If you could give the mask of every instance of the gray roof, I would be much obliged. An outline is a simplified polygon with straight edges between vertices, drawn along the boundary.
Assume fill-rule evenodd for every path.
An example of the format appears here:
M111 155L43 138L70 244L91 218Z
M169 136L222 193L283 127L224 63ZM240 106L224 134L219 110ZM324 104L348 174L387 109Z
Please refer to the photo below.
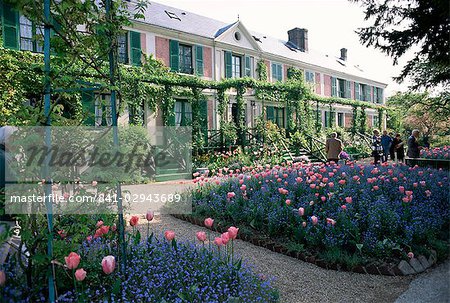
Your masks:
M157 3L153 1L149 1L148 6L144 14L145 19L140 19L136 21L154 25L165 28L213 39L217 37L235 24L236 22L230 24L207 17L196 14L180 9ZM356 64L346 61L342 61L337 57L325 54L311 49L307 52L303 52L295 49L289 46L287 40L270 37L260 33L249 31L251 35L258 38L257 43L264 52L280 56L316 66L326 68L347 74L376 81L385 84L385 81L378 79L366 72Z

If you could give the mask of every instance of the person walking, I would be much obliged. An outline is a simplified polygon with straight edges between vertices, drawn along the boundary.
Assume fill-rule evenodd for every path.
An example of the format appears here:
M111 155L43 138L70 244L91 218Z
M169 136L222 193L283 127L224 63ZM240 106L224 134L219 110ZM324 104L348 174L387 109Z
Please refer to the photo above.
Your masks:
M337 163L339 159L339 156L343 149L343 145L341 140L337 138L337 134L338 133L335 132L331 133L331 137L326 140L326 141L325 151L327 156L327 161L329 162L333 161Z
M372 155L374 158L374 163L376 166L379 162L382 156L383 152L383 148L381 144L381 137L378 135L380 134L378 130L376 129L373 130L372 145Z
M415 129L412 132L411 136L408 138L407 145L408 146L407 155L410 158L419 158L420 156L420 149L421 149L418 143L419 134L419 130Z
M392 146L392 139L388 134L386 130L385 131L384 129L383 134L381 137L381 143L383 151L382 162L387 162L389 156L391 144Z
M394 147L395 152L396 154L396 158L398 162L403 162L404 160L404 143L402 139L401 140L401 135L398 133L397 133L394 139L392 144Z

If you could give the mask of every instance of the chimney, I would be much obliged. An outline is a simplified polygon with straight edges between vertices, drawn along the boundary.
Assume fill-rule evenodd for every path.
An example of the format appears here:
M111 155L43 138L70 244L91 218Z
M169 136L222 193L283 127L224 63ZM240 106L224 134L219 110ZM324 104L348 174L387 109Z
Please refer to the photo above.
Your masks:
M303 28L295 28L288 31L288 41L296 48L303 52L307 52L308 50L308 30Z
M347 61L347 49L345 48L341 48L340 53L341 53L340 58L341 60L346 61Z

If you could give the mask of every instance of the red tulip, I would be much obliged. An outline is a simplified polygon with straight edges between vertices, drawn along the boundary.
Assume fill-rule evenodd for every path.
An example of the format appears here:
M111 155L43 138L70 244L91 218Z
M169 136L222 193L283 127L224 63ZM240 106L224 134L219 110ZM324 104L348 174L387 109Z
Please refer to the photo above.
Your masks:
M170 230L166 231L165 231L164 235L165 237L168 241L172 241L175 237L175 232L174 232Z
M132 226L136 226L138 224L139 218L138 216L132 216L130 220L130 225Z
M154 217L154 212L149 210L148 212L147 210L146 217L147 221L152 221Z

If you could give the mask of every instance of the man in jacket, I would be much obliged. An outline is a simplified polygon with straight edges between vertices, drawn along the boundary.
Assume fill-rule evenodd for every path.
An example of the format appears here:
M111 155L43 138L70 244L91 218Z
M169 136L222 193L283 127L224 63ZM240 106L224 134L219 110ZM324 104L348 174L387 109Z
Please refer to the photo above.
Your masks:
M419 134L419 130L416 129L412 131L412 135L408 138L407 145L408 146L407 155L410 158L419 158L420 156L420 148L418 142Z
M336 134L335 132L331 134L331 138L327 139L325 149L327 157L327 161L329 162L333 161L337 163L339 159L339 156L343 149L343 145L341 140L337 138L337 132Z
M392 140L391 135L390 137L385 129L383 132L383 134L381 137L381 143L383 150L382 162L387 162L391 145L392 145ZM394 160L393 158L392 160Z

